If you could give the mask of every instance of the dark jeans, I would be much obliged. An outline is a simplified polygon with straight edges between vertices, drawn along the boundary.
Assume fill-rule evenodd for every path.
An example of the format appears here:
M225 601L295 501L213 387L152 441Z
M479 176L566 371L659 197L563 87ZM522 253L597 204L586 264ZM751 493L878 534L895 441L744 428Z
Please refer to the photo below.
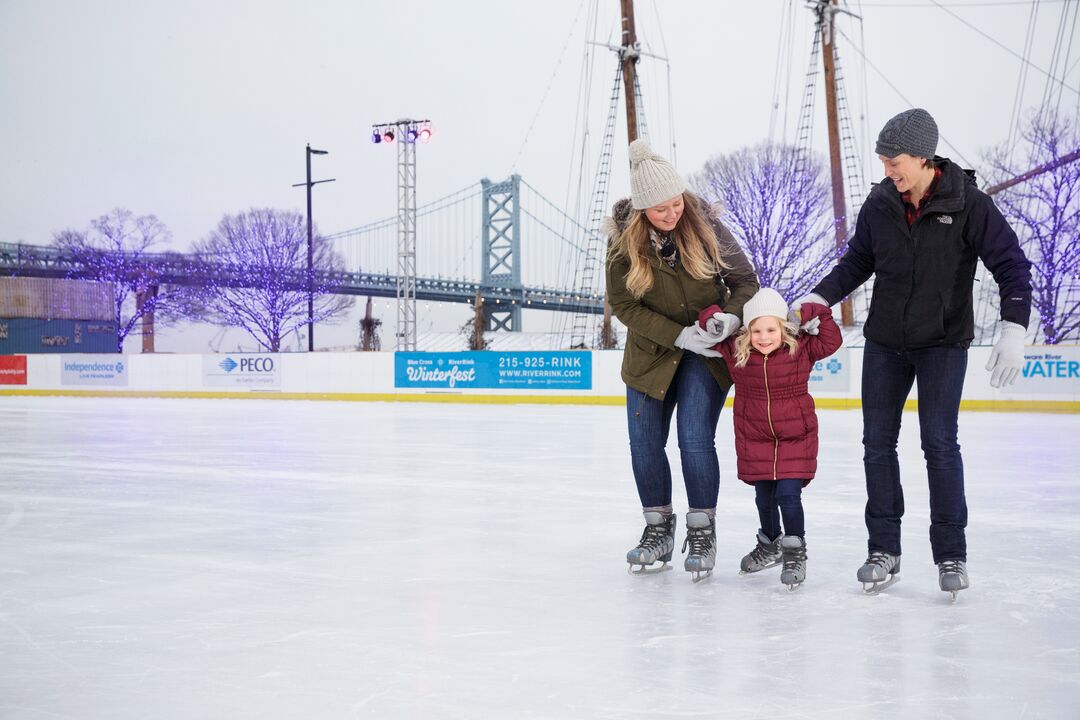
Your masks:
M863 438L867 496L865 519L869 535L868 550L901 554L901 521L904 505L897 451L897 444L904 404L915 380L918 384L918 413L922 446L927 468L931 520L930 537L935 564L947 560L966 560L965 530L967 519L963 465L958 441L958 415L967 362L967 350L959 347L933 347L915 350L896 351L866 340L862 377Z
M673 412L678 406L677 433L684 481L690 508L708 509L716 507L719 487L719 467L715 446L716 428L727 392L718 385L701 357L687 351L681 360L664 400L657 400L627 386L627 411L632 467L642 507L668 506L672 501L671 471L665 449Z
M801 501L801 492L804 480L799 479L782 479L774 481L758 481L754 483L756 496L755 500L758 509L761 526L761 532L771 540L775 540L781 533L781 515L783 520L783 531L787 534L801 537L805 536L803 507Z

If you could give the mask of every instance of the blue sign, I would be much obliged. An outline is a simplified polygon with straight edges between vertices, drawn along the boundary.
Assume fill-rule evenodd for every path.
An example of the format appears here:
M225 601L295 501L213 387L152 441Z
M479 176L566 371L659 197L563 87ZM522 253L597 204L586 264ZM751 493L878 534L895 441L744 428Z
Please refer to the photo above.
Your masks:
M592 388L591 353L570 351L538 351L516 352L479 351L434 353L416 352L395 352L395 388L423 388L452 390L477 389L558 390L588 390Z

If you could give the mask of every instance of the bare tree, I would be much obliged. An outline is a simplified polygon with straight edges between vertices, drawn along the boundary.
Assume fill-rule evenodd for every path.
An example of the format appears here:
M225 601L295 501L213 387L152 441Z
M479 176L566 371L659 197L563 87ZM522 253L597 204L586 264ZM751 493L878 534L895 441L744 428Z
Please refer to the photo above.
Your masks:
M379 333L379 329L382 324L382 320L373 316L373 306L372 297L368 296L366 304L365 316L360 321L360 329L361 333L360 343L358 349L362 351L379 351L381 348L381 342Z
M117 332L118 351L122 352L125 339L145 316L152 315L159 324L183 317L188 305L188 294L182 286L160 284L163 265L174 267L183 263L183 256L177 253L158 254L150 252L151 248L168 241L172 234L155 215L134 216L128 209L116 208L109 213L91 221L89 229L83 231L65 230L54 234L53 243L73 260L78 269L72 271L72 276L112 284Z
M486 316L484 308L484 302L479 288L475 297L472 317L464 323L460 329L460 333L466 340L466 349L472 351L486 350L490 343L484 336L486 325Z
M307 231L305 217L297 212L262 208L223 217L217 228L206 238L195 245L194 252L202 262L219 265L221 277L229 280L216 283L203 292L201 316L212 323L242 329L252 336L261 347L270 352L279 352L282 339L308 323ZM313 322L324 322L342 317L354 303L351 296L335 294L336 285L331 274L342 269L343 261L330 242L316 235L313 239L313 271L311 281L314 297Z
M815 157L799 159L795 147L764 143L726 155L718 155L707 161L702 171L689 178L692 186L705 200L721 205L721 219L734 235L755 268L762 286L774 288L789 300L808 292L835 260L829 183L820 160Z
M1057 165L1051 169L1005 189L995 196L996 202L1019 236L1023 249L1033 264L1033 305L1038 314L1039 330L1046 345L1080 338L1080 161L1055 164L1063 157L1080 149L1080 129L1075 118L1066 117L1045 109L1031 114L1022 132L1024 152L1016 153L1022 160L1012 161L1012 147L1004 144L984 153L984 160L989 164L992 183L1012 179L1034 168Z

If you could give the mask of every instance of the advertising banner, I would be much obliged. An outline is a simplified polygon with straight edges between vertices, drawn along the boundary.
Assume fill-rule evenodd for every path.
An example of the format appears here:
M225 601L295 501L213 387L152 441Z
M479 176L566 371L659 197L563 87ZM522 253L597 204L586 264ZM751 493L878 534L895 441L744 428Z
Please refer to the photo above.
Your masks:
M203 386L208 387L254 390L276 390L281 388L280 357L276 354L230 354L220 355L203 355Z
M508 389L534 391L549 390L588 390L592 388L592 356L590 352L561 351L533 351L509 352L480 351L476 352L395 352L395 388L421 388L451 390L480 389Z
M128 365L126 359L122 356L76 355L61 355L62 372L61 379L61 385L124 386L128 386Z
M27 385L27 359L25 355L12 355L10 356L0 356L0 385Z
M1021 373L1014 384L1001 389L1006 393L1026 393L1068 395L1080 395L1080 346L1041 346L1025 348L1025 358Z
M835 392L846 392L852 387L850 354L848 348L841 348L836 353L816 363L811 371L808 387L811 394L818 391Z

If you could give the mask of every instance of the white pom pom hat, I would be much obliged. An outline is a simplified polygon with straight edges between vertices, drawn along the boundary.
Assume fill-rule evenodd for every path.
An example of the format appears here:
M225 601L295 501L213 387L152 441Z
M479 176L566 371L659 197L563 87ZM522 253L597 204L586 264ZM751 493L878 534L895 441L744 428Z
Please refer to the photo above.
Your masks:
M646 140L638 139L629 145L630 164L631 203L634 209L643 210L666 202L682 194L686 188L684 180L670 163L664 158L653 153Z

